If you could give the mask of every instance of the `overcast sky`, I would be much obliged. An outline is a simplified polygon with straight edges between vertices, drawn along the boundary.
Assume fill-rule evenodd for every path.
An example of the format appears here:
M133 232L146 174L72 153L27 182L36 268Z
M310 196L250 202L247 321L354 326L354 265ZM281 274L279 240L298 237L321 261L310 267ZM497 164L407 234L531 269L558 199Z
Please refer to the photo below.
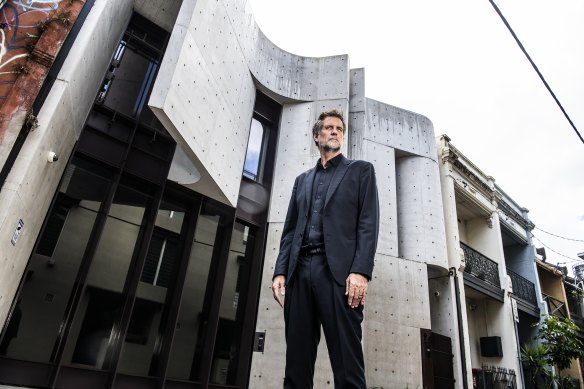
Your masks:
M488 0L369 0L365 1L333 0L250 0L255 18L264 33L278 46L292 53L305 56L349 55L351 68L365 67L366 97L422 114L433 122L436 135L449 134L453 144L519 204L530 210L529 216L538 228L568 238L584 240L584 145L579 139L500 19ZM584 137L584 0L497 0L497 4L548 82L580 132ZM548 263L567 262L570 267L577 261L577 253L584 252L584 243L555 238L535 228L534 235L547 246ZM549 248L574 259L570 260L552 252ZM539 241L533 240L537 248L543 246Z

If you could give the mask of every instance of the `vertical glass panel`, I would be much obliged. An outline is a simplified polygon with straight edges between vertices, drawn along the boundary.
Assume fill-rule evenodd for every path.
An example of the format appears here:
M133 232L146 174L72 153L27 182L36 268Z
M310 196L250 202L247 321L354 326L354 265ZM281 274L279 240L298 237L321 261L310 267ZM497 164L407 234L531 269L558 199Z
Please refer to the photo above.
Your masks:
M54 207L48 217L45 228L40 236L37 251L32 254L25 276L23 289L18 297L18 302L0 345L0 354L13 358L41 362L49 362L78 272L99 208L107 193L110 183L109 173L98 166L84 160L74 159L65 172Z
M180 234L185 216L184 211L167 202L163 201L158 212L154 230L146 257L136 295L136 299L129 326L119 363L119 371L123 373L142 376L148 376L153 369L152 362L154 355L158 353L164 329L161 324L164 309L172 293L176 278L176 272L180 261L181 247Z
M79 364L102 368L114 324L121 313L123 298L122 293L128 270L135 248L146 206L149 202L148 196L127 186L120 184L116 192L87 277L85 291L79 302L76 315L72 323L63 359L66 363Z
M253 117L251 125L250 132L244 165L244 169L243 176L257 181L261 180L260 174L264 139L264 127L259 121L254 118Z
M253 247L253 230L249 227L240 223L235 223L231 241L229 255L220 305L220 317L214 352L210 378L212 383L223 384L234 384L242 325L244 306L244 302L240 300L240 293L244 293L247 288L249 275L249 268Z
M121 41L115 54L114 59L98 97L99 101L121 113L131 117L136 116L139 112L143 105L157 67L155 60L138 52L139 51L128 45L127 41Z
M201 339L201 328L204 320L203 307L210 267L214 251L221 248L215 246L220 217L203 206L197 224L194 240L192 244L187 272L182 294L182 300L173 340L172 349L168 366L168 376L171 378L189 380L198 380L198 367L201 361L197 359L203 347L203 339Z

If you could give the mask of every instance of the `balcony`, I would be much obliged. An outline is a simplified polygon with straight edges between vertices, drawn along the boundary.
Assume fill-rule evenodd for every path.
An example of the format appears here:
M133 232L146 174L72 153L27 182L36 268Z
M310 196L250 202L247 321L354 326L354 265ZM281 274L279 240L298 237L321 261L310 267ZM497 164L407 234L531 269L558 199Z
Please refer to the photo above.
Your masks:
M470 274L493 286L500 288L500 281L498 268L498 264L492 260L461 242L461 247L464 253L466 265L465 268L465 272Z
M501 289L498 266L496 262L492 260L462 242L460 244L464 253L465 261L465 272L464 276L465 284L483 293L500 301L504 301L504 293Z
M540 312L538 307L537 296L534 283L516 273L507 267L507 273L511 280L513 289L513 294L516 299L518 308L523 311L535 317L539 317Z
M521 299L534 305L537 305L537 301L535 287L534 283L507 268L507 273L511 279L513 288L513 294L517 297Z

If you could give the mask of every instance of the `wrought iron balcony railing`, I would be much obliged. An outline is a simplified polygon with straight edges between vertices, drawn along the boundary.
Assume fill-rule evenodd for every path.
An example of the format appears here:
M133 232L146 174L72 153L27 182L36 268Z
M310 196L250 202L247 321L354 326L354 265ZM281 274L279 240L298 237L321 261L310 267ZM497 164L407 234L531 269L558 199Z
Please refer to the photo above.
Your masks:
M565 303L549 295L543 294L543 298L547 305L549 314L552 315L558 316L563 318L567 318L568 316L566 305Z
M480 369L472 369L473 379L476 386L472 386L479 389L517 389L516 374L514 370L493 366L484 366Z
M511 279L513 289L513 293L516 297L520 298L525 301L537 306L537 299L536 295L535 286L532 282L523 277L518 274L507 268L507 273Z
M500 289L500 281L498 268L498 264L492 260L461 242L461 247L464 253L465 259L465 272L470 274Z

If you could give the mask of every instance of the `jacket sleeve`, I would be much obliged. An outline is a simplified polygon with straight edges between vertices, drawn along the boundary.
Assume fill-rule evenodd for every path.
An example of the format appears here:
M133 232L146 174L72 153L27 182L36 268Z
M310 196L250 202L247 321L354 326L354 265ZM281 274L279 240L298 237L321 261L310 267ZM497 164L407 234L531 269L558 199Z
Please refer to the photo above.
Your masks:
M355 256L350 271L352 273L359 273L371 280L379 230L379 207L377 187L374 167L371 163L367 163L361 168L359 180L359 189L357 231L356 238L357 239Z
M298 217L298 212L296 194L299 178L297 177L294 184L285 221L280 242L280 247L274 270L273 278L279 275L283 275L287 277L288 267L291 248L296 228Z

